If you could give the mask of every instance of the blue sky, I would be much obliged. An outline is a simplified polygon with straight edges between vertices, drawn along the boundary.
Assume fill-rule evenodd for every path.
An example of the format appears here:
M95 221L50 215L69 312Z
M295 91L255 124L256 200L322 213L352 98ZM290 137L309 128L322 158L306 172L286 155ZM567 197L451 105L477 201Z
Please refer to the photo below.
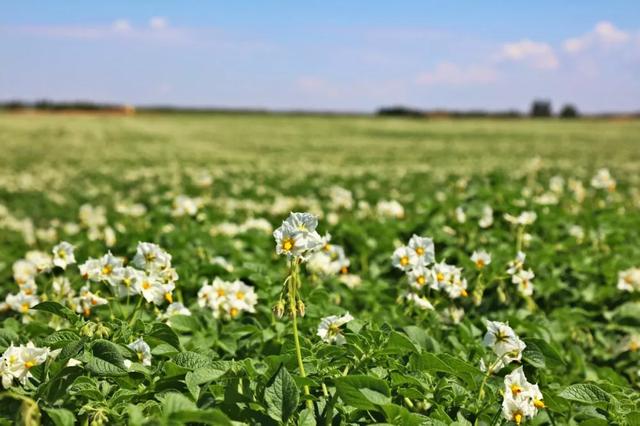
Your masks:
M0 100L23 99L88 100L145 104L371 111L380 106L400 104L424 108L451 108L526 109L534 97L550 98L556 106L572 101L583 111L640 110L640 1L539 1L535 2L461 1L261 1L249 2L179 1L5 1L0 4Z

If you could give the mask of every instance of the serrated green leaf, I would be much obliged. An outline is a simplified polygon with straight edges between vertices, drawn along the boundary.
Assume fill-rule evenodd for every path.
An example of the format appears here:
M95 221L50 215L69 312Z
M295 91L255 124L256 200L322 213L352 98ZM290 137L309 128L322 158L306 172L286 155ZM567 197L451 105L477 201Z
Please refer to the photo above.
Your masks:
M274 419L286 423L297 408L299 400L299 392L294 380L282 364L270 382L272 383L265 389L264 398L267 404L267 413Z

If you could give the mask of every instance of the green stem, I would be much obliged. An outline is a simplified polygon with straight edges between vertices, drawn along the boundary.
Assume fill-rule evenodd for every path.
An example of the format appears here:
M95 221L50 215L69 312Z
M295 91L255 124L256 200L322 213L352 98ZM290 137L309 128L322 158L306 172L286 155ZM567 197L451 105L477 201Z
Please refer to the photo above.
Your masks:
M299 285L299 280L297 260L292 260L291 275L294 278L289 281L289 292L288 290L290 310L292 317L294 341L295 345L296 355L301 377L305 378L306 376L302 356L297 323L297 317L296 294L297 288ZM308 385L304 385L303 389L305 396L310 396L310 390ZM309 409L313 411L313 403L310 399L306 399L306 404Z
M137 317L137 314L142 304L143 297L141 296L140 295L139 300L134 309L129 320L129 325L130 327L134 324Z

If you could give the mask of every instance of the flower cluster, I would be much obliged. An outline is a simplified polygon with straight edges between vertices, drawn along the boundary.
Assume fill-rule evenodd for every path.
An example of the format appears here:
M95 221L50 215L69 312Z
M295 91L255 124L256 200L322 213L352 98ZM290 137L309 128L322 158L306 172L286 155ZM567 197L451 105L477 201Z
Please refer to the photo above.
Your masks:
M442 290L452 299L467 295L467 281L462 276L462 269L444 262L435 263L435 253L434 244L431 238L413 235L406 246L397 248L392 255L392 264L397 268L403 270L406 274L410 285L414 290L419 291L427 287L434 290Z
M149 303L161 306L164 302L173 303L172 293L175 288L175 283L179 276L171 264L171 255L155 244L140 242L137 247L136 253L132 262L133 266L124 266L124 259L112 255L110 251L99 259L89 259L79 267L82 275L85 279L95 282L103 282L108 284L116 296L121 297L128 295L140 295Z
M0 358L0 375L2 379L2 384L4 388L8 388L12 386L15 379L24 386L32 376L31 369L36 366L42 364L49 358L55 358L61 350L51 351L48 347L42 348L36 347L31 341L25 345L15 346L12 344L7 348Z
M598 189L604 189L611 192L615 191L616 187L616 181L611 175L609 170L605 168L598 170L596 174L592 178L590 183L592 187Z
M522 252L518 252L516 258L509 262L507 272L511 277L512 283L516 285L520 294L524 296L532 296L534 288L532 282L532 281L535 276L534 272L530 269L525 269L524 265L526 254Z
M313 273L320 275L327 276L342 274L346 274L350 265L350 260L346 257L344 249L340 245L330 244L331 236L332 235L328 234L323 238L324 243L322 249L312 253L309 257L307 263L307 269Z
M520 361L522 357L522 353L526 347L525 343L519 338L511 327L505 323L494 321L487 321L487 331L482 342L491 349L497 357L497 360L486 368L483 361L482 367L490 373L496 372L512 362L516 361Z
M242 311L255 313L255 306L257 303L257 296L253 288L239 280L231 282L224 281L216 277L211 284L205 281L198 293L198 304L202 307L207 307L212 310L214 318L218 318L223 317L233 319L238 317Z
M502 405L502 412L505 419L514 422L519 426L524 419L531 419L536 415L538 410L545 407L542 394L539 389L538 385L529 383L524 374L522 367L518 367L504 378L504 397Z
M312 214L308 213L291 212L287 219L282 222L282 225L273 232L276 243L276 251L279 255L284 254L290 257L306 260L306 256L323 246L323 240L316 230L318 222L317 217Z

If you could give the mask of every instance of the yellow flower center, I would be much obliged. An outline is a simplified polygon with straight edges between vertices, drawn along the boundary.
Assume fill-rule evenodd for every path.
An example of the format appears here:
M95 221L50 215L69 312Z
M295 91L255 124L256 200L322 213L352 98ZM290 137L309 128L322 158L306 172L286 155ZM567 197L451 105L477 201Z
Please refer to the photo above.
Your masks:
M513 417L513 421L518 425L520 425L522 421L523 417L522 413L518 411L518 412L515 413Z
M27 302L21 304L21 312L24 313L28 312L30 308L30 307L29 303L25 303Z
M238 313L239 315L239 310L237 309L238 308L232 307L229 312L230 316L233 318L237 317Z
M514 396L516 396L523 390L520 386L516 384L512 384L511 387L511 391Z
M416 280L419 285L424 285L425 283L425 277L422 275L418 277L417 278Z
M142 288L145 290L147 290L151 288L151 284L147 281L144 281L142 285Z
M164 296L168 303L173 303L173 298L172 293L168 292L166 292Z
M437 282L438 281L444 281L445 278L443 273L439 272L436 275Z
M111 274L113 269L111 265L105 265L102 269L102 274L105 275L109 275Z
M422 247L418 247L415 249L415 253L416 252L418 256L422 256L425 252L424 248Z
M403 266L405 266L409 264L409 257L407 256L402 256L400 259L400 264Z
M541 409L545 408L545 405L543 401L542 400L534 399L533 403L536 408Z
M485 265L485 264L484 260L480 259L479 259L474 263L476 263L476 267L479 269L482 269Z
M59 250L57 254L59 255L57 256L63 259L67 258L66 257L66 252L63 250Z
M224 297L225 295L226 294L224 289L217 289L217 291L216 292L218 297Z
M464 288L461 292L461 296L466 297L468 296L468 293Z
M245 297L245 293L243 291L240 291L236 292L236 298L239 300L244 300Z
M345 266L343 266L340 271L343 274L347 274L348 272L348 268Z
M629 350L633 352L636 352L639 348L640 350L640 342L634 340L629 343Z
M29 360L24 363L24 367L27 369L30 369L36 365L34 361L30 360Z
M288 252L292 250L294 246L294 240L291 238L285 238L287 239L283 240L282 245L283 250Z

